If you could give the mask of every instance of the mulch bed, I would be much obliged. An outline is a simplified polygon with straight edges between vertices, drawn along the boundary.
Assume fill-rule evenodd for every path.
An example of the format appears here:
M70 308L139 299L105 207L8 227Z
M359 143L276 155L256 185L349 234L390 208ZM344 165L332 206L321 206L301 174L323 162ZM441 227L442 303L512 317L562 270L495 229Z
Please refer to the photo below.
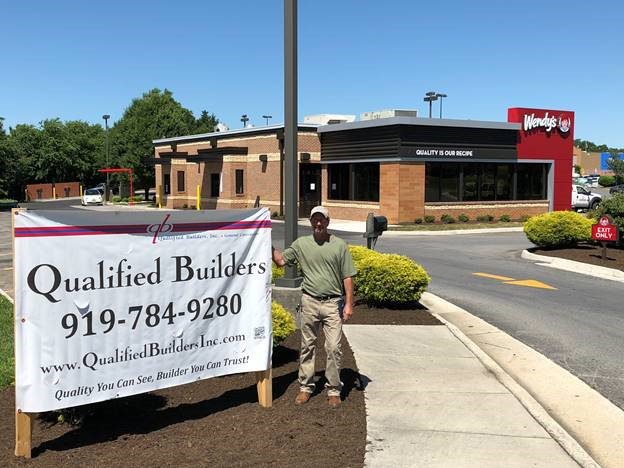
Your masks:
M14 388L0 392L0 420L6 421L0 430L0 458L6 466L185 466L294 466L363 467L366 439L366 419L364 399L353 354L347 342L343 341L343 366L341 377L344 384L343 403L338 409L331 409L322 390L325 355L321 342L317 352L318 391L305 406L297 407L293 402L298 390L297 380L299 331L274 350L273 365L273 407L268 409L258 406L254 375L241 374L211 379L127 398L88 405L76 412L82 416L82 422L77 425L56 422L57 413L42 414L35 418L33 430L33 458L29 460L14 458ZM411 310L374 309L357 305L351 324L440 325L422 306Z
M612 246L608 246L607 251L607 256L606 260L602 260L602 248L600 245L588 244L581 244L576 247L563 249L548 249L538 248L530 249L531 252L540 255L555 257L591 264L624 271L624 248L615 248Z

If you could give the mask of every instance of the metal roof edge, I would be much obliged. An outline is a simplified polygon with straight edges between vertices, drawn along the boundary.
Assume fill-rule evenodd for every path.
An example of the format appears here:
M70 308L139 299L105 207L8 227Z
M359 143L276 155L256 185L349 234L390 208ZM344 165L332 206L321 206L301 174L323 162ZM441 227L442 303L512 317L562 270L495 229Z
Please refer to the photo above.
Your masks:
M446 127L462 127L491 129L514 130L520 130L522 124L511 122L479 121L473 120L445 119L440 119L416 117L407 117L401 116L395 117L369 120L319 126L316 132L320 133L378 127L397 125L416 125Z
M241 129L225 131L223 132L212 132L208 133L166 138L156 139L152 140L153 146L164 145L172 143L180 143L205 140L216 137L244 136L256 133L271 133L285 127L282 123L277 125L274 125ZM319 124L303 123L298 123L298 129L307 129L316 131Z

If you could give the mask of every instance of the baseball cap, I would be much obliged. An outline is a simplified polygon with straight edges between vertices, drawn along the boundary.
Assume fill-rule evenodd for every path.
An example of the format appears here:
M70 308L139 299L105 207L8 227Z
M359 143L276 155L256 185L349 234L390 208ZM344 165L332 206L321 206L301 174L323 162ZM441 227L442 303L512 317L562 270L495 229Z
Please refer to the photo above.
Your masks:
M329 219L329 213L328 209L323 206L319 206L321 205L315 207L311 210L309 218L311 219L314 214L319 213L323 215L324 217Z

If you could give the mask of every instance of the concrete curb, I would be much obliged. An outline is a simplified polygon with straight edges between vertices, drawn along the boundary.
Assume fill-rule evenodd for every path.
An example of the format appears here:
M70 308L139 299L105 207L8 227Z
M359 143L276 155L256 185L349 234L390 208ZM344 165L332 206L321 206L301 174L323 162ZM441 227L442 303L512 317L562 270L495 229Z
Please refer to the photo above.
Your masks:
M523 250L521 257L527 260L541 262L536 265L544 266L601 278L614 281L624 282L624 272L614 269L584 263L560 258L540 255L532 253L527 250Z
M0 295L4 296L11 304L14 304L14 300L3 290L0 287Z
M533 397L508 374L490 357L458 328L446 320L437 313L435 309L450 308L461 309L464 313L468 312L441 298L430 293L424 293L420 302L427 307L431 313L445 325L483 364L518 400L527 410L531 415L551 436L582 468L600 468L600 466L567 431L560 426L546 411L537 400Z

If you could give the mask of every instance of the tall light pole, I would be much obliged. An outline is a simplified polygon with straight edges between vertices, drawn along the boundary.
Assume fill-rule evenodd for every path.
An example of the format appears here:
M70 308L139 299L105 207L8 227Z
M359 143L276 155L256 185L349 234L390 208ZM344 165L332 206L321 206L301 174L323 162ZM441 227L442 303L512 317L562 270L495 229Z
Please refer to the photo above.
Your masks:
M432 102L438 99L435 91L430 91L428 92L427 92L423 100L426 102L429 102L429 118L432 118Z
M441 120L442 116L442 99L447 97L447 94L438 93L437 92L435 96L439 99L440 103L440 115L439 117Z
M108 120L110 117L110 115L106 114L101 117L105 120L105 140L106 162L106 168L109 168L109 148L108 125ZM109 187L109 174L107 171L106 176L106 187L105 200L108 201L110 188Z
M266 119L266 124L268 127L269 123L269 119L273 118L272 117L271 115L262 115L262 118Z
M298 220L297 205L298 197L297 182L298 178L297 141L298 130L297 113L297 0L284 0L284 116L285 120L284 129L284 153L285 225L285 244L287 248L298 236ZM284 276L276 281L276 285L291 288L296 288L300 286L302 279L298 276L296 267L287 267Z
M243 122L243 128L246 128L247 124L248 121L250 120L246 113L241 116L241 122Z

